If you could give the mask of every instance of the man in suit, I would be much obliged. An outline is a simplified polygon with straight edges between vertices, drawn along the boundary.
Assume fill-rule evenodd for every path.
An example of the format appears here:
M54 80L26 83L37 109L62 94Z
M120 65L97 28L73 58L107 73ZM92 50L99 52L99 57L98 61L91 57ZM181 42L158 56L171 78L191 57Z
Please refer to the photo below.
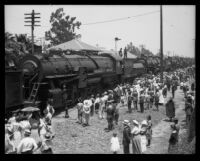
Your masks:
M130 122L128 120L124 120L123 123L124 127L123 132L123 138L122 142L123 146L124 154L130 154L129 146L131 138L131 133Z

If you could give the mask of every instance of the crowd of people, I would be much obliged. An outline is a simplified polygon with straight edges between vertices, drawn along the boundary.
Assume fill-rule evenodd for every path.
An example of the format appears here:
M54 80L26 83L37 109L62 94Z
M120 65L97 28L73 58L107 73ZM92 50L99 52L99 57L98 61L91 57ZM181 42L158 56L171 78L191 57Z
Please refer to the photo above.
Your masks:
M118 84L114 89L106 91L101 94L92 95L85 99L79 98L76 106L77 110L77 122L84 127L90 125L90 117L97 115L100 120L105 119L107 120L108 126L104 130L108 132L113 130L118 123L119 117L119 107L127 107L128 113L137 112L145 113L143 111L152 109L158 111L160 105L166 105L166 114L170 121L175 123L171 125L172 131L169 141L169 151L178 141L178 132L180 128L178 124L178 119L175 118L175 107L173 99L175 98L176 94L175 94L178 86L183 90L185 98L185 107L187 124L190 121L192 112L194 108L195 97L194 93L195 87L194 82L189 89L189 78L186 69L180 69L173 72L163 72L163 82L160 81L160 75L147 75L136 79L131 83ZM44 112L45 116L42 118L37 112L29 113L25 116L19 111L13 112L13 116L6 122L6 131L5 140L6 146L5 153L11 153L26 154L35 153L36 151L40 151L40 153L53 153L50 142L51 142L55 135L52 131L51 124L51 120L54 113L55 112L51 104L52 100L50 99ZM130 154L129 145L132 142L132 150L133 154L141 154L146 151L146 147L150 147L152 136L152 126L151 117L149 114L147 118L140 123L136 120L131 121L127 120L123 121L124 128L122 141L124 154ZM111 151L115 154L120 150L119 140L115 131L111 140ZM35 129L35 134L38 134L40 139L37 143L31 136ZM172 97L168 100L166 99L168 92L172 92ZM66 118L70 117L68 113L68 109L66 106ZM132 121L133 128L131 129L131 123Z
M51 124L52 116L54 115L55 111L53 108L52 103L52 99L48 100L48 101L46 109L44 111L45 115L41 118L40 111L29 111L23 112L23 110L17 110L12 112L12 116L7 120L6 118L5 121L5 153L8 154L31 154L36 153L47 154L51 154L53 153L52 148L52 139L53 139L55 135L53 131L52 130Z

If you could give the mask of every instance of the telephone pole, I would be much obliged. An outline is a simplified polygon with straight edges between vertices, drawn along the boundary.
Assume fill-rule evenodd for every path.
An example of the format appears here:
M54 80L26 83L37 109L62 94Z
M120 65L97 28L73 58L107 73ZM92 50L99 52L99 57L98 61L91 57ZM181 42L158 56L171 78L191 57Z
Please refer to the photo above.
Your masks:
M31 21L25 21L25 23L32 23L28 25L23 25L26 26L31 26L31 30L32 44L32 54L34 54L34 27L37 26L41 26L37 24L34 23L39 22L41 21L35 21L36 18L41 18L39 17L35 17L35 15L39 15L41 13L35 13L33 9L32 12L33 13L26 13L23 15L27 16L27 15L30 17L25 17L25 19L31 19Z
M160 77L162 84L163 82L163 29L162 14L162 5L160 5L160 57L161 67L160 65L161 73Z

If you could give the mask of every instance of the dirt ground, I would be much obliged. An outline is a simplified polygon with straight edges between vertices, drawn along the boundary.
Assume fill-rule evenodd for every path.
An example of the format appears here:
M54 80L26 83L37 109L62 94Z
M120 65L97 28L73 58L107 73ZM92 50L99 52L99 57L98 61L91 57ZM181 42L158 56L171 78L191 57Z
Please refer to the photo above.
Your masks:
M169 143L168 142L171 132L170 125L173 123L169 122L168 122L163 119L159 124L154 127L153 128L152 144L150 148L147 149L146 154L167 154L168 152L168 147ZM184 133L185 128L182 128L185 126L185 122L184 99L184 95L182 91L183 90L178 89L175 94L174 102L175 102L176 113L176 117L177 117L179 121L180 129L179 133L180 135L183 131ZM171 96L171 93L170 94Z
M120 154L123 154L122 137L122 133L123 129L122 120L127 119L132 122L133 118L140 122L145 119L148 114L152 115L153 130L153 134L152 143L151 147L147 149L146 154L166 154L168 146L168 141L170 134L170 123L162 120L166 118L165 111L165 106L161 104L158 112L152 109L147 110L143 113L138 112L134 111L130 114L127 112L128 110L127 106L121 106L119 103L120 109L119 111L120 115L119 120L119 124L115 126L114 130L110 132L105 132L103 129L107 127L107 123L106 119L100 120L99 121L97 113L90 119L90 126L86 127L82 127L80 124L76 123L77 119L77 110L74 108L69 110L69 114L70 118L64 118L64 111L57 115L53 119L53 130L55 131L56 135L53 141L53 149L54 153L59 154L81 154L79 153L86 154L111 154L110 147L110 140L114 131L118 133L118 136L121 146ZM183 93L179 88L176 92L174 101L176 106L176 117L178 117L181 126L184 126L185 122L184 121L185 118L184 105ZM165 101L166 102L171 94L171 92L168 92L168 95ZM182 131L180 129L180 134Z

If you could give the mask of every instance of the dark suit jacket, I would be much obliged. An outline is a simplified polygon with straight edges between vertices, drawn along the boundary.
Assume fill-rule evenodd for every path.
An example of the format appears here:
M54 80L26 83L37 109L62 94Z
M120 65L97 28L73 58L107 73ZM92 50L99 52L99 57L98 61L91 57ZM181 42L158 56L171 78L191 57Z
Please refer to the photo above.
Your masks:
M130 144L131 136L131 130L129 126L126 126L123 131L123 142L121 142L125 145Z

